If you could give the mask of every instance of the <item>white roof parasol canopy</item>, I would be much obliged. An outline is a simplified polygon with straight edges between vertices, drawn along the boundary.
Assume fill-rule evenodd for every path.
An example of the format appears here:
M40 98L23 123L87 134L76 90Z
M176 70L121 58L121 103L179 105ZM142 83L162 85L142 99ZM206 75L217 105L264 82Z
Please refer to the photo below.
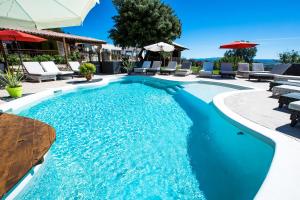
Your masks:
M174 46L163 42L160 42L158 43L146 46L143 48L146 50L154 52L173 52L175 48Z
M75 26L81 25L89 11L100 1L98 0L0 0L0 27L5 28L18 28L39 29L56 28L60 27Z

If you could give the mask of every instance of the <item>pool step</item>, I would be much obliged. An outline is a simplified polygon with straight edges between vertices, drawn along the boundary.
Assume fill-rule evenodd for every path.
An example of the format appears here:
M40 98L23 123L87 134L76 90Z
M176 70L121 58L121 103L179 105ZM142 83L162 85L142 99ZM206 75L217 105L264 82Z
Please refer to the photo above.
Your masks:
M179 91L183 89L177 85L174 86L168 87L165 89L169 94L174 95Z

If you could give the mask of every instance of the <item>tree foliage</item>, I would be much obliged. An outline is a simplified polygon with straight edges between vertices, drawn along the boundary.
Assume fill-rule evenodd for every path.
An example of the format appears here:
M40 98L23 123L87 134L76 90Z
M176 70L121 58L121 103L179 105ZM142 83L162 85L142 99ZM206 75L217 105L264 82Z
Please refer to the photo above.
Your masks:
M229 50L225 52L224 57L237 57L242 58L245 62L252 63L254 58L255 57L257 52L257 48L255 47L252 48L238 49Z
M114 16L113 19L115 23L114 27L109 31L109 37L113 40L116 45L123 47L136 47L140 48L145 46L151 44L159 42L165 42L169 43L181 36L181 22L175 14L172 8L158 0L112 0L118 12L118 15Z
M280 53L279 56L280 62L283 63L300 63L300 55L298 51L292 50L292 51Z

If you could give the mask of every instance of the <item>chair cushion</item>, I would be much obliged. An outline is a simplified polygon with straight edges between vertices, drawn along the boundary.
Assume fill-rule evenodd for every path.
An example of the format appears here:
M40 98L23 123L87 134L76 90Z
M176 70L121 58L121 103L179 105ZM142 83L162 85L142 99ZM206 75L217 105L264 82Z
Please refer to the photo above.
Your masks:
M300 101L294 101L296 102L291 102L288 107L289 109L293 110L300 111Z
M60 71L53 61L49 61L45 62L41 62L41 66L42 66L45 72L57 73L58 75L60 72Z

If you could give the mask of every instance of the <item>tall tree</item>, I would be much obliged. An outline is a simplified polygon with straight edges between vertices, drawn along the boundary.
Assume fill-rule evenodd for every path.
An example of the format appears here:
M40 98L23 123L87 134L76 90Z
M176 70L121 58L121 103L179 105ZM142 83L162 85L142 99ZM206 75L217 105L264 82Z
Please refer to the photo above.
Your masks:
M175 14L172 8L165 4L159 0L112 0L118 12L118 15L114 16L113 19L115 23L114 27L109 31L109 37L113 40L116 45L123 47L134 47L141 48L147 45L158 42L166 42L170 43L181 35L181 22Z
M238 49L229 50L225 52L224 57L239 57L245 61L246 62L252 63L257 52L257 48L255 47L252 48Z

